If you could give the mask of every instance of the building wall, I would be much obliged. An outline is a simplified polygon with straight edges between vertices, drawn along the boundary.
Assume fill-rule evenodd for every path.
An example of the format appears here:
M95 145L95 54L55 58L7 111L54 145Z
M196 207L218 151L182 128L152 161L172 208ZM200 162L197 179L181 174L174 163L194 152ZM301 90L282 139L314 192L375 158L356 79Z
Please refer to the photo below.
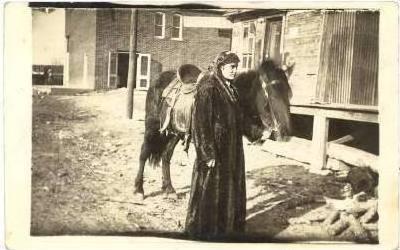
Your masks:
M216 23L205 22L206 28L199 27L203 21L206 21L208 17L196 15L192 16L188 14L171 10L158 10L166 14L166 20L165 37L161 39L154 37L154 14L157 10L150 10L142 9L138 11L138 26L137 49L139 53L146 53L151 54L151 83L155 80L161 72L169 70L175 70L181 65L187 63L193 64L205 70L210 63L219 52L225 50L230 50L231 36L223 37L219 35L219 29L231 29L231 24L222 17L211 17ZM97 27L96 68L96 88L107 88L108 58L108 54L110 50L129 50L129 35L131 10L99 10L97 14ZM184 15L183 24L183 41L171 40L172 14L176 13Z
M287 12L283 20L283 37L281 47L281 54L284 64L294 64L289 80L293 95L291 104L309 104L315 102L338 104L378 105L377 95L379 36L379 13L371 11L322 12L321 10L297 10ZM241 56L243 49L243 23L249 21L256 21L256 53L261 47L257 44L268 38L268 29L254 16L249 15L246 19L234 20L233 29L232 50ZM255 52L255 61L260 59ZM263 53L265 57L265 48Z
M377 95L378 85L378 70L379 12L367 11L348 11L344 12L331 11L324 13L324 29L322 38L321 49L320 69L318 75L318 82L317 91L318 99L322 102L341 104L372 105L378 105Z
M96 39L96 11L93 9L66 9L66 34L69 38L68 44L69 62L69 80L68 87L85 88L95 88L95 61ZM87 69L84 69L85 64ZM86 71L86 78L84 74ZM86 58L86 64L85 63L85 56Z
M121 50L128 51L129 49L131 10L127 9L98 9L96 13L96 20L97 18L96 27L97 32L96 35L96 59L95 74L96 88L107 88L108 69L109 51L114 51Z
M296 63L289 80L293 93L292 103L309 103L314 97L318 71L321 36L322 24L322 13L319 11L289 11L283 19L283 36L281 48L282 59ZM256 27L254 58L253 68L257 66L260 61L265 57L265 51L267 32L267 25L268 19L265 17L253 18L249 17L244 20L234 21L233 27L232 50L242 58L243 45L243 22L255 21Z
M371 105L378 106L378 93L379 49L379 12L375 11L366 11L361 13L358 13L355 24L356 28L354 32L353 66L352 69L350 104Z
M48 13L44 12L44 9L41 10L37 9L32 9L32 41L33 65L63 65L65 57L65 13L64 9L53 9Z
M283 48L284 60L293 62L295 63L292 74L289 79L293 94L291 102L293 104L302 103L300 104L308 103L315 98L315 94L320 58L320 48L322 33L323 16L321 12L317 10L317 11L303 11L287 12L286 21L284 24L284 29Z

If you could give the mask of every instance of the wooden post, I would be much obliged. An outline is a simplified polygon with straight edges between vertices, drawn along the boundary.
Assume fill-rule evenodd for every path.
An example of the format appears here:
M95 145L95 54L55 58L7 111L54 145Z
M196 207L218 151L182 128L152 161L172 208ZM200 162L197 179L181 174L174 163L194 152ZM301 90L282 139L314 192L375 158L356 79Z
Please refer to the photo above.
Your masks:
M132 9L131 16L131 27L130 36L129 59L128 76L127 83L127 95L128 93L127 100L127 117L131 120L133 115L134 97L134 85L136 81L136 62L137 40L137 28L138 12L137 8L134 9Z
M312 146L312 150L311 171L318 172L326 167L327 149L327 143L329 127L329 121L327 117L318 115L314 115L313 129Z
M63 77L63 85L65 86L69 86L69 72L70 74L69 69L69 52L68 52L66 53L65 54L64 66Z
M111 75L110 77L111 71L111 51L109 51L108 58L108 66L107 81L107 88L110 89L110 81Z
M83 85L86 87L84 88L89 88L88 83L88 61L86 52L84 52L83 57Z

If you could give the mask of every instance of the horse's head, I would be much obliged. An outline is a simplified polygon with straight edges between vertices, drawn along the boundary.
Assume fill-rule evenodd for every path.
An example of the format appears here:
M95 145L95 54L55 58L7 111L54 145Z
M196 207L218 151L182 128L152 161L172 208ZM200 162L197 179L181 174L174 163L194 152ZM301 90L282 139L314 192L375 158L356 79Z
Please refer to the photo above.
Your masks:
M245 122L249 121L253 124L256 124L268 131L272 131L273 125L272 120L267 109L268 102L266 94L263 90L259 76L258 72L254 71L246 71L248 72L241 73L236 77L233 83L238 91L240 106L242 107L245 118Z
M259 123L268 131L273 132L275 139L280 140L290 134L291 130L289 107L289 102L290 88L287 82L287 79L283 71L276 67L272 61L268 60L261 64L257 71L249 71L238 75L233 83L237 88L239 92L239 97L242 108L243 107L246 119L252 119L252 122Z

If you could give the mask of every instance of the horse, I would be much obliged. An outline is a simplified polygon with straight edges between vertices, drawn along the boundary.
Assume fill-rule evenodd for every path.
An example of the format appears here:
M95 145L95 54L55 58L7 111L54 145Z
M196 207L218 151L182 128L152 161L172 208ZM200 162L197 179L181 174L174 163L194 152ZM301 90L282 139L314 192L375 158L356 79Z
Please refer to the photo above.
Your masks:
M168 71L162 72L156 81L149 89L146 96L145 117L145 131L139 159L139 168L135 178L134 191L135 197L141 200L145 199L143 185L143 176L145 164L148 160L151 165L157 165L162 161L162 185L161 189L165 196L172 199L177 199L176 192L172 184L170 173L170 162L175 148L179 141L182 140L187 143L186 150L189 145L188 139L184 131L178 128L183 126L175 119L170 119L169 134L162 130L165 123L166 112L173 112L174 107L169 111L165 95L166 89L173 89L177 82L186 83L195 81L196 77L200 78L204 73L199 70L195 65L188 65L182 65L176 72L172 71ZM234 79L233 84L238 89L239 104L243 111L245 117L244 122L251 122L271 132L271 138L277 140L282 140L291 134L291 127L289 107L290 87L284 72L276 66L272 60L265 60L260 65L258 69L241 73ZM186 117L186 128L190 130L190 115L186 110L186 116L181 114L181 117ZM185 70L190 73L185 75Z

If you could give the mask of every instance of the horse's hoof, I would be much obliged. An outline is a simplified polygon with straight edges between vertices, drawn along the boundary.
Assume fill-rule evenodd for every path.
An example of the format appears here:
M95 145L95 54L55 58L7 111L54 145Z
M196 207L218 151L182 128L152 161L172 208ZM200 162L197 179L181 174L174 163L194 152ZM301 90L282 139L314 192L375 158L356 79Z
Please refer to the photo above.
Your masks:
M144 193L136 192L134 192L133 197L134 202L138 203L142 203L144 199Z

